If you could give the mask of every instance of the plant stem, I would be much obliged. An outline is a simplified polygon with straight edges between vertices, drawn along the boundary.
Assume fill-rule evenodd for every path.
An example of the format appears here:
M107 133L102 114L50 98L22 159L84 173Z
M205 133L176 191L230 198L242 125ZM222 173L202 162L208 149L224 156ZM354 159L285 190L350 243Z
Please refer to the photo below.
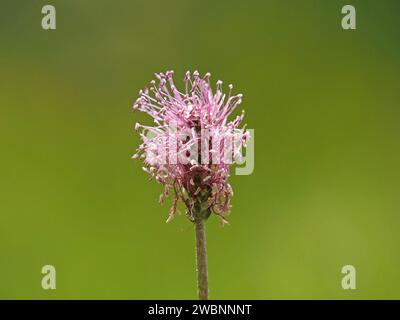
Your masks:
M199 300L208 300L208 283L207 260L206 248L205 227L205 220L200 219L195 222L196 250L197 267L198 287L198 294Z

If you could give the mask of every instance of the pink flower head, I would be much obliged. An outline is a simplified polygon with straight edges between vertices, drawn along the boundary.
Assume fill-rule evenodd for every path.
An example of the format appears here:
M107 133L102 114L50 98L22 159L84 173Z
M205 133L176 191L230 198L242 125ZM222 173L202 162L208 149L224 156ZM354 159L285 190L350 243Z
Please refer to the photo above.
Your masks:
M249 132L239 126L244 116L244 112L228 123L228 118L242 100L242 94L232 95L232 85L229 85L229 92L227 97L222 91L222 81L217 81L215 93L211 88L209 72L202 79L196 70L192 76L187 72L184 79L185 91L181 92L177 89L173 81L173 71L156 74L158 85L153 79L150 89L146 88L139 92L139 97L133 105L133 109L148 113L154 120L154 126L148 126L136 124L135 129L140 132L142 142L133 158L141 157L144 162L143 170L164 186L164 190L160 197L161 204L172 190L174 197L173 204L167 222L171 220L177 211L177 205L180 200L185 204L188 218L192 221L199 219L207 219L211 212L217 214L223 223L227 222L225 218L229 212L230 206L230 200L233 194L232 189L228 182L230 168L232 164L241 160L241 152L250 136Z

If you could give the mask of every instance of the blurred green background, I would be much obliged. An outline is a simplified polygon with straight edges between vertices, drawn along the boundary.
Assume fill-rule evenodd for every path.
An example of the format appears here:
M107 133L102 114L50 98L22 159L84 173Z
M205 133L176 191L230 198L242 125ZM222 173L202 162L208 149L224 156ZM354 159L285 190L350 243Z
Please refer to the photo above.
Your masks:
M243 92L247 127L255 129L255 170L251 176L232 176L231 183L235 192L230 226L222 228L212 215L207 224L210 297L216 299L317 298L321 299L400 298L400 195L399 103L400 97L400 1L351 1L357 11L357 31L344 31L341 27L341 7L350 1L304 0L300 1L186 1L20 1L2 0L0 14L1 63L0 90L0 132L2 148L0 166L0 298L77 299L196 299L196 283L193 227L183 214L169 224L165 224L169 206L158 205L160 185L148 181L139 161L129 160L140 140L132 130L136 121L150 121L145 115L130 112L139 90L148 84L155 72L174 69L178 84L186 69L212 73L212 79L234 84L236 92ZM47 31L41 29L41 7L46 4L55 5L57 12L57 30ZM41 289L41 267L46 264L55 265L57 272L57 290ZM348 263L357 268L357 290L343 290L341 268Z

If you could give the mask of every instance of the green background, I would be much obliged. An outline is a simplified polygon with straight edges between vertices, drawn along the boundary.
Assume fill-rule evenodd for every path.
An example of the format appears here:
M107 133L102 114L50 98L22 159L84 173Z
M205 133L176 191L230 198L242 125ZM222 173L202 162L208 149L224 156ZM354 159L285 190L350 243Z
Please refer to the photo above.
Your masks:
M179 84L186 69L212 73L212 79L234 84L236 90L243 93L247 127L255 129L255 170L251 176L232 176L231 183L235 193L229 227L222 228L214 215L207 222L210 294L213 299L329 298L400 298L400 233L399 107L400 93L400 1L349 1L357 9L357 31L341 29L341 9L348 1L209 1L20 1L2 0L0 6L0 134L2 147L0 164L0 298L43 299L77 298L148 299L155 298L196 299L196 284L193 227L183 214L169 224L165 224L169 206L158 205L160 185L148 181L139 161L129 160L140 140L132 130L136 121L150 122L146 115L130 112L139 90L148 84L155 72L173 69ZM41 7L46 4L55 5L57 12L57 30L47 31L41 29ZM55 265L57 272L57 290L41 289L41 267L47 264ZM343 290L341 268L347 264L355 265L357 272L357 290Z

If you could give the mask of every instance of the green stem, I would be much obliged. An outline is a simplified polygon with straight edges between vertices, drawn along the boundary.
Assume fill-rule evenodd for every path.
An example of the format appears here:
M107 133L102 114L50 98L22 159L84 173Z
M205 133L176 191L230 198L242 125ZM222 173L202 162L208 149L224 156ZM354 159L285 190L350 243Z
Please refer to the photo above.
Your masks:
M199 300L208 300L208 283L207 260L206 248L205 227L205 221L202 219L195 221L196 250L197 266L198 290L198 294Z

